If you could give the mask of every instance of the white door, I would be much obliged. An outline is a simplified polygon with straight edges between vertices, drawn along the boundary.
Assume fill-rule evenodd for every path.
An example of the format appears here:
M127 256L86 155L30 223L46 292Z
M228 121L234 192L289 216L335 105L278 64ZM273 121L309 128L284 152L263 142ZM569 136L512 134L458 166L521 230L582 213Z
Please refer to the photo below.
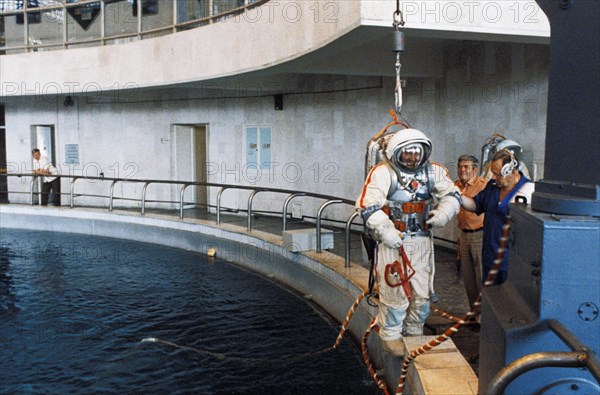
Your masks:
M31 125L31 149L38 148L40 151L42 156L46 156L55 166L57 166L54 148L54 127L50 125Z
M36 148L40 150L41 155L47 157L58 169L61 165L56 162L56 153L54 147L55 136L54 135L54 126L50 125L30 125L31 148L30 151ZM33 187L33 192L36 193L40 192L42 179L38 177L38 182L35 183ZM31 168L33 171L33 159L30 155L31 164ZM41 199L41 195L37 196Z
M206 182L206 130L206 125L173 125L172 131L172 135L174 158L173 164L174 170L174 179L180 181ZM199 186L189 186L186 190L184 198L185 202L184 208L198 207L206 207L208 200L207 191L207 187ZM176 187L175 201L179 201L180 195L179 196L180 187Z

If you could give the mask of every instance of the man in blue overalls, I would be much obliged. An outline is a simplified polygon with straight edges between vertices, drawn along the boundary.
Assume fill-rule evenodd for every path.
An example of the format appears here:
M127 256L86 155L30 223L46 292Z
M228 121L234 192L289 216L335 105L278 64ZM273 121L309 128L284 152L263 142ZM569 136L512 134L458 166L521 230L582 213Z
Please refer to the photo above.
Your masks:
M491 268L493 267L500 243L504 221L509 212L509 204L515 202L518 196L528 204L531 200L531 196L534 190L534 184L518 170L518 162L511 151L504 149L499 151L492 157L490 169L493 177L482 191L473 198L462 195L462 207L478 214L485 213L483 229L482 270L482 279L484 283ZM495 284L500 284L506 281L507 277L509 256L507 249L503 257L503 261L495 280Z

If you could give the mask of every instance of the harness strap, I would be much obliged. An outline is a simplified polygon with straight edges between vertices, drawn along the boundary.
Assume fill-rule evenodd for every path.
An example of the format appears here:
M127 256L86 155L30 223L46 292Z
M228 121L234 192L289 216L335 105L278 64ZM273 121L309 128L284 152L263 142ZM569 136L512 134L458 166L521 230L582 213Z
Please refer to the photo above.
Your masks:
M402 284L402 286L409 300L412 298L412 293L410 287L410 280L416 272L412 266L410 261L402 245L399 250L401 254L403 263L403 268L406 274L408 273L410 268L410 273Z

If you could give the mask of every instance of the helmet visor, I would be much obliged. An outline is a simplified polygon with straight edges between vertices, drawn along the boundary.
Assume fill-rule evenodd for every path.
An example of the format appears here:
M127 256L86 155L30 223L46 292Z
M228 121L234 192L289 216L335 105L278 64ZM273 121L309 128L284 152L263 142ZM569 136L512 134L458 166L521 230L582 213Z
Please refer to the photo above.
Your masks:
M423 161L424 153L423 145L420 143L413 143L400 148L401 149L397 150L394 156L394 160L395 164L405 169L409 170L413 170L417 168L421 165Z

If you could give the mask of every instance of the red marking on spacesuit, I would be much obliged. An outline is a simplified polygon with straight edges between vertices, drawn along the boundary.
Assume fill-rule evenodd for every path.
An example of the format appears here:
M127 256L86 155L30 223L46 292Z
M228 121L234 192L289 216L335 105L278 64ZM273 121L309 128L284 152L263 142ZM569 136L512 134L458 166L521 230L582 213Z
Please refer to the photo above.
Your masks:
M440 167L444 170L445 174L449 179L450 177L450 175L448 169L446 167L439 163L434 161L430 161L430 162L432 165L436 165Z
M364 202L364 198L366 194L367 190L367 188L371 180L372 175L375 169L376 169L380 166L385 164L386 163L382 162L371 169L368 176L363 188L360 199L359 200L359 206L364 209L365 207Z
M415 271L410 262L403 248L399 248L402 259L402 265L397 259L391 264L386 265L384 275L385 282L392 288L402 286L408 299L412 299L412 292L410 286L410 280L415 273Z

